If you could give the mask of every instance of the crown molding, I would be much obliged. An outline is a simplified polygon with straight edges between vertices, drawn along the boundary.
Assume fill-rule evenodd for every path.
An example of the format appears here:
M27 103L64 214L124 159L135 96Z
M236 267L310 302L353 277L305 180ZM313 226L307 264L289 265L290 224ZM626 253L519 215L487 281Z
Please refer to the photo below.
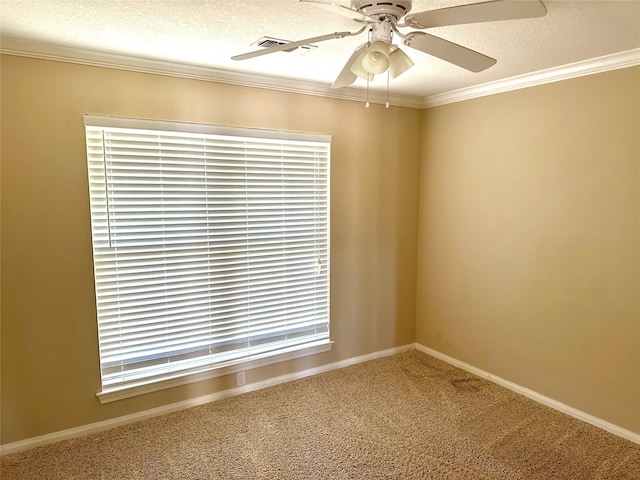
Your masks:
M0 53L5 54L145 73L155 74L257 88L361 102L365 102L365 93L363 89L351 88L331 89L329 85L313 81L234 71L210 67L91 50L12 37L1 37L0 42ZM629 50L482 84L425 97L395 94L389 95L389 103L395 106L424 109L461 101L603 72L623 68L640 65L640 48ZM369 91L369 99L370 103L383 104L388 100L384 92Z
M640 48L638 48L604 56L516 76L496 81L425 97L423 108L429 108L442 105L471 99L554 82L608 71L640 65Z
M203 66L91 50L12 37L1 37L0 42L0 53L10 55L34 58L123 70L222 83L241 86L258 88L362 102L365 103L365 90L352 88L331 89L329 85L319 82L265 75L259 75ZM414 108L422 108L423 98L416 96L389 94L389 105ZM369 103L385 104L387 100L386 93L369 91Z

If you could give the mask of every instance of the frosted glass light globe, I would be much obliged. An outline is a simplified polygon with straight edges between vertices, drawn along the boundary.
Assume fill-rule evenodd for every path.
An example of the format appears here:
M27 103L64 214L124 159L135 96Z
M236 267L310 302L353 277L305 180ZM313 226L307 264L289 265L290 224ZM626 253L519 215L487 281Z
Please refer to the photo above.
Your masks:
M376 41L371 44L362 60L362 65L369 73L376 74L380 74L386 71L389 67L390 62L388 54L388 47L384 42Z

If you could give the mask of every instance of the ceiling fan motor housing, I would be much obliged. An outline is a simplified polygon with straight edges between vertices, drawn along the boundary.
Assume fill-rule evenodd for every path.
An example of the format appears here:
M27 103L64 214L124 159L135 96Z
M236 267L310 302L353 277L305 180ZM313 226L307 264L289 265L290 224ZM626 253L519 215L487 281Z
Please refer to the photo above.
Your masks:
M389 16L394 17L396 21L411 11L412 1L410 0L389 0L385 1L369 0L351 0L351 7L367 15L379 18L381 19Z

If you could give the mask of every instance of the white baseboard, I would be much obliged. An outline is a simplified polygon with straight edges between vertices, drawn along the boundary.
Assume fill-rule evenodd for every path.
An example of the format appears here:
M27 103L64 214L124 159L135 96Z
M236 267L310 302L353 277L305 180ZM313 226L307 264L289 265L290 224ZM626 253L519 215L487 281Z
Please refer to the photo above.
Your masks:
M640 445L640 435L581 411L529 389L499 377L423 345L416 343L379 351L348 359L238 387L127 415L64 430L3 445L0 445L0 455L8 455L68 439L76 438L96 433L120 426L178 411L245 393L269 387L375 359L384 357L411 350L416 349L480 377L486 379L547 406L633 442Z
M371 360L388 356L415 349L414 343L404 346L396 347L363 355L269 379L222 391L135 413L68 429L3 445L0 445L0 455L7 455L17 453L37 447L69 439L76 438L96 433L116 427L201 405L226 398L288 382Z
M452 365L467 371L475 375L490 381L556 410L609 432L638 444L640 444L640 435L616 425L572 407L527 388L497 376L440 352L420 344L416 343L415 346L416 349Z

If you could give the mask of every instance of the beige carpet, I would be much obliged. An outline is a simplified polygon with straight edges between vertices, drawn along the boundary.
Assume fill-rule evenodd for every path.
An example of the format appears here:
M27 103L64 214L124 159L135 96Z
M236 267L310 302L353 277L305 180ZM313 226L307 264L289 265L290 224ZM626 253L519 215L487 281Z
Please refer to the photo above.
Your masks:
M411 351L138 423L80 439L71 440L2 458L1 480L33 479L127 479L464 479L550 480L555 479L640 479L640 446L557 412L419 352Z

